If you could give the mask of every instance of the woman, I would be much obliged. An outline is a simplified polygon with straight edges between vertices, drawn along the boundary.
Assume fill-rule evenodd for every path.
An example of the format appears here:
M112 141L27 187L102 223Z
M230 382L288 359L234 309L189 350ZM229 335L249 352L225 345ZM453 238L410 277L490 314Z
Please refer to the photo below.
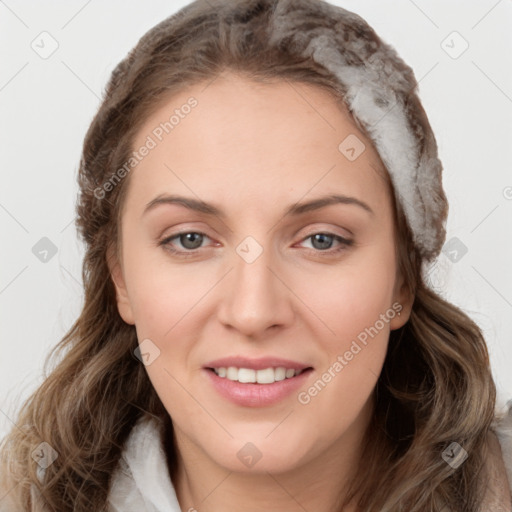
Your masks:
M424 270L444 244L447 209L435 139L416 92L413 72L359 16L320 0L203 1L196 1L149 31L113 72L103 102L86 136L79 175L78 228L87 246L84 264L85 303L81 315L59 345L64 358L21 410L18 425L4 443L4 510L215 511L245 510L314 511L483 511L512 509L505 465L507 419L495 414L495 392L485 342L477 324L426 286Z

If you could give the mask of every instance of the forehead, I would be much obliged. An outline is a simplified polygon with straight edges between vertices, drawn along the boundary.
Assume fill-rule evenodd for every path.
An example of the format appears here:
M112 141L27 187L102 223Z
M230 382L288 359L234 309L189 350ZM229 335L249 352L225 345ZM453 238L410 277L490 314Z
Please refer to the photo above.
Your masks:
M189 87L162 103L139 130L133 144L134 152L145 146L150 148L131 172L127 202L140 209L157 194L181 192L222 203L244 202L247 209L257 204L287 201L307 195L338 192L363 198L366 202L383 203L387 194L383 164L371 143L357 127L345 108L326 91L316 86L286 81L264 84L231 73L208 82Z

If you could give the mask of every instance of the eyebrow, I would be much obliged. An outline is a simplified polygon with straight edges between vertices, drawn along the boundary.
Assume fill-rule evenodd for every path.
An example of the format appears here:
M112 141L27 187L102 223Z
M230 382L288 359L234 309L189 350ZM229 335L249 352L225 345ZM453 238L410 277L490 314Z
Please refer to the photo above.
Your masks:
M354 197L335 194L320 197L307 202L297 203L290 206L284 211L284 216L296 216L335 204L355 205L363 209L373 216L376 214L369 205ZM181 205L193 211L212 216L217 216L220 218L226 218L226 214L219 208L209 203L192 198L176 195L167 195L161 194L146 204L143 214L144 215L149 211L162 204L176 204Z

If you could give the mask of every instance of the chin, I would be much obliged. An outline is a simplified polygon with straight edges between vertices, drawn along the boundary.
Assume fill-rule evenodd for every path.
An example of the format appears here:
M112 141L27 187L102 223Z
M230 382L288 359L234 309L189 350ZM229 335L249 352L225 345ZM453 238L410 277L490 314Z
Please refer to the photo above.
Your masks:
M283 432L283 437L277 435L272 439L275 433L270 434L266 433L255 436L246 435L223 442L208 441L208 446L203 445L203 449L215 463L232 472L252 474L282 473L294 470L306 461L314 448L311 444L311 437L305 434L303 439L293 436L286 436L287 432Z

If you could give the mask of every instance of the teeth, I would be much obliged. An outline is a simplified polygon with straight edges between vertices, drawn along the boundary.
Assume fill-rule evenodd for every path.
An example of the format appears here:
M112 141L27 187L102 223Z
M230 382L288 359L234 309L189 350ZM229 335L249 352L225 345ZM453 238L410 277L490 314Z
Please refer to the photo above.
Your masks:
M260 370L248 369L249 368L223 367L218 368L214 368L215 373L220 377L233 381L237 381L243 383L250 383L269 384L291 378L301 373L301 370L287 369L283 367L272 368L272 367Z
M238 380L238 369L234 367L231 367L227 368L226 378L227 378L230 380Z
M280 381L285 379L286 377L286 369L282 367L279 367L274 370L274 375L275 381Z
M295 371L292 369L287 369L285 375L286 378L290 378L294 376L295 375Z
M256 382L256 371L252 369L249 369L241 368L239 369L238 370L238 381L244 383L252 383Z
M267 384L275 382L275 370L271 368L268 368L263 370L259 370L256 372L256 382L260 384ZM240 379L240 372L243 370L239 370L239 381Z

